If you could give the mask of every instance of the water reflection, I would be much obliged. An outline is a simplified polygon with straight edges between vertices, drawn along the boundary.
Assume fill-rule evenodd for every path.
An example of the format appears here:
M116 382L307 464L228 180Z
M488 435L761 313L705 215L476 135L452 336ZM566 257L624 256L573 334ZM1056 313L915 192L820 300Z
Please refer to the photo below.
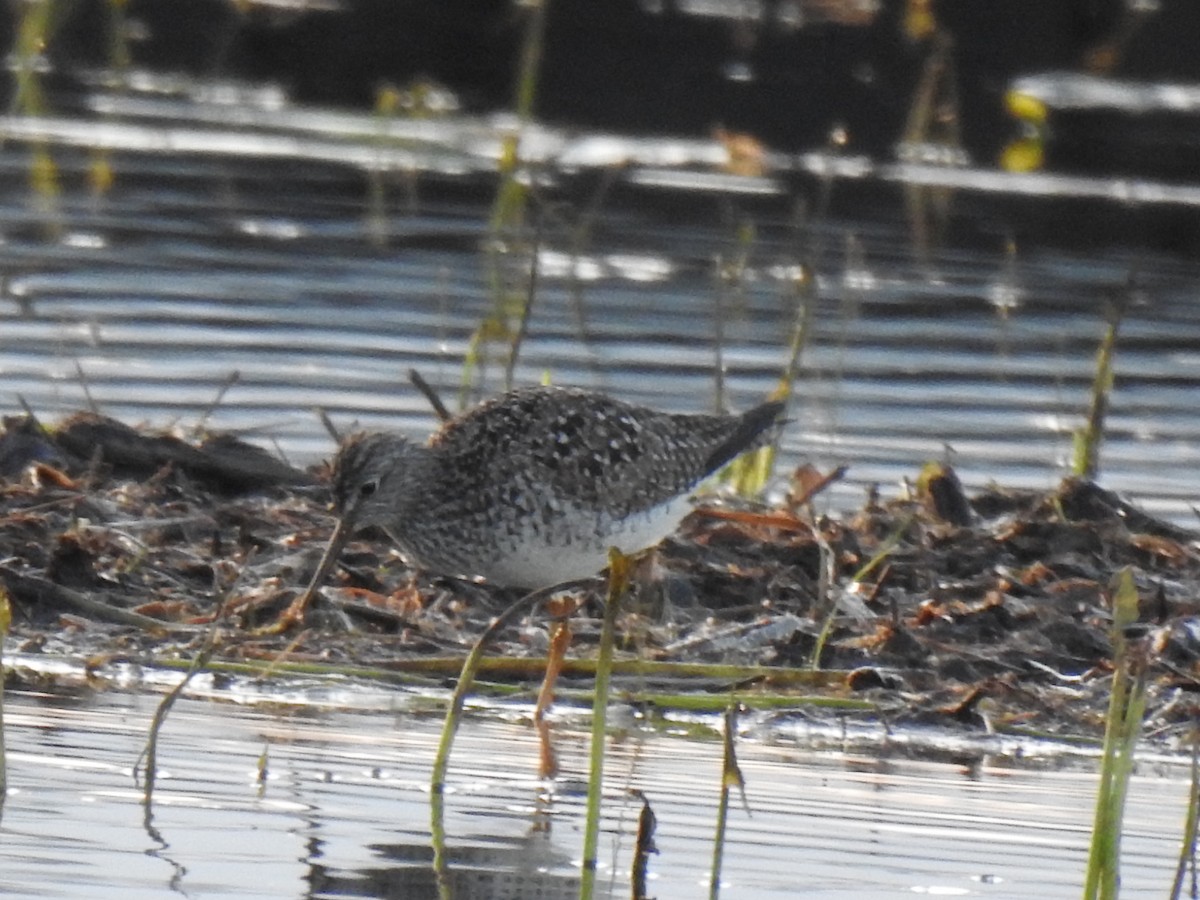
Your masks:
M8 700L11 794L0 829L0 884L14 895L74 897L185 896L232 897L436 897L428 830L428 777L440 721L407 712L318 711L261 697L259 706L182 698L163 732L161 778L149 832L131 771L157 698L108 692L80 699L17 692ZM866 749L807 749L782 732L765 733L739 746L751 816L734 804L724 862L727 896L762 898L805 896L857 898L921 892L997 898L1076 897L1086 855L1094 779L1089 772L1015 767L1002 748L953 748L950 762L912 760L903 742ZM575 897L584 800L574 789L586 772L586 737L561 718L556 728L564 774L554 785L536 781L537 739L528 725L469 719L459 735L446 799L450 878L456 897ZM650 859L651 893L660 897L698 897L708 868L721 767L719 743L633 731L612 739L600 860L605 896L626 896L640 803L627 794L631 786L645 792L658 818L658 855ZM1127 817L1123 887L1133 895L1170 883L1188 787L1183 770L1145 756L1155 775L1135 779ZM269 776L259 785L256 760L269 745ZM403 694L389 691L392 706L402 710Z

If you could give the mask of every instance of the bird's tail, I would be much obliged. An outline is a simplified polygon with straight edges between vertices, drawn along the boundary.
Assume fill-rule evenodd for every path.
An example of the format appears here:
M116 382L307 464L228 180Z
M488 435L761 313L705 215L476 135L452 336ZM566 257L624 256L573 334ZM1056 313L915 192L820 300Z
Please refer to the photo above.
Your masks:
M745 412L737 421L736 426L726 439L713 450L707 460L707 470L712 473L741 454L765 444L774 436L775 430L783 425L781 417L785 408L785 403L781 401L767 401Z

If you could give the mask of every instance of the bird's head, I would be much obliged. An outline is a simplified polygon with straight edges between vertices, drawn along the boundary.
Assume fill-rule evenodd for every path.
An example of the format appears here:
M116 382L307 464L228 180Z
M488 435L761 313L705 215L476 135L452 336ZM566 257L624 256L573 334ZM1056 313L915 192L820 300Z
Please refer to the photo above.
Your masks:
M332 484L333 498L338 514L358 528L374 525L386 527L389 523L403 516L423 487L428 484L431 454L428 448L397 435L376 433L362 433L346 438L334 461Z

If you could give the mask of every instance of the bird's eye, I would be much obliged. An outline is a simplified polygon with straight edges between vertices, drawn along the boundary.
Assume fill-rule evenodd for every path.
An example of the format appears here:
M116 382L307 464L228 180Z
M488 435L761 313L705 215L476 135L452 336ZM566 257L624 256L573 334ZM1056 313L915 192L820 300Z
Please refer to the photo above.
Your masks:
M360 498L368 498L375 494L379 486L379 482L378 479L372 479L362 483L359 489L359 494Z

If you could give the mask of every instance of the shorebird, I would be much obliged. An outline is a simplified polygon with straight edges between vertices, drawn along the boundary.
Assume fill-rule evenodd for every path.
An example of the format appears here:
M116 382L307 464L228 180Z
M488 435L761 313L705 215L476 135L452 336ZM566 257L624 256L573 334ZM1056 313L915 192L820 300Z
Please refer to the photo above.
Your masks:
M392 433L355 434L344 442L333 463L332 492L340 521L309 589L285 615L293 622L327 574L347 537L360 528L377 525L389 535L412 566L441 574L481 578L497 586L534 589L594 575L606 566L610 547L627 554L650 548L672 532L691 508L690 493L709 475L744 452L765 444L780 425L784 403L770 400L740 415L671 414L629 404L598 393L563 388L531 387L500 395L448 421L423 444Z

